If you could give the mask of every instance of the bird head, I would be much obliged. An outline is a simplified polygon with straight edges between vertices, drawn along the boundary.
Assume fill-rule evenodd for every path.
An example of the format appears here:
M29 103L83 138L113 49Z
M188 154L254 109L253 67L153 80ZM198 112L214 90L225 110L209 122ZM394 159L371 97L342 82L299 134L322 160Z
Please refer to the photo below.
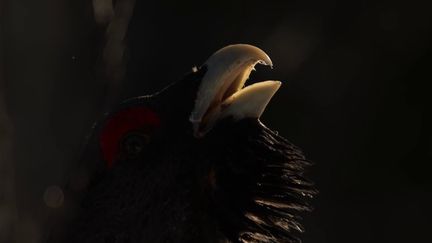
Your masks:
M304 168L310 164L299 149L277 133L263 125L260 118L270 100L282 84L278 81L266 81L244 85L257 64L272 66L272 61L264 51L252 45L239 44L225 47L211 55L205 63L188 74L182 79L153 95L137 97L125 101L116 109L107 115L99 126L98 137L101 157L106 169L103 178L99 178L88 201L88 205L99 206L105 222L133 222L134 234L144 235L151 242L176 240L180 242L211 242L210 239L230 240L234 242L299 242L294 233L304 231L298 221L298 212L311 210L305 199L315 194L312 183L303 177ZM159 227L164 228L163 233L157 234ZM99 210L92 209L93 215Z
M167 135L165 142L173 141L173 136L180 136L180 140L195 139L199 141L216 126L228 120L233 123L246 119L253 119L258 120L272 97L280 87L281 81L265 81L245 86L251 72L257 64L272 66L272 62L266 53L253 45L238 44L225 47L215 53L199 68L195 68L181 80L153 95L137 97L125 101L114 111L108 114L104 122L100 138L102 153L108 166L112 166L116 160L127 154L138 154L140 149L145 149L145 144L149 143L152 137L162 138Z

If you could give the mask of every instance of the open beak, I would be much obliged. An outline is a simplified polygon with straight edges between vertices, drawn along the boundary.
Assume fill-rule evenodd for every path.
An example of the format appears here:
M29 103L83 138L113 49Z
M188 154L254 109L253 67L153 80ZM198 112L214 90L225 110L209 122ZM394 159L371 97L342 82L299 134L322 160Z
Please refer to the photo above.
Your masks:
M238 44L234 45L230 45L219 50L210 57L204 64L207 70L203 78L198 91L195 106L190 117L196 137L201 137L211 130L214 125L220 120L224 118L231 117L235 120L240 120L246 118L259 118L265 109L270 100L279 88L282 82L277 81L265 81L253 84L245 87L245 83L256 64L272 66L272 62L266 53L255 46L243 44Z

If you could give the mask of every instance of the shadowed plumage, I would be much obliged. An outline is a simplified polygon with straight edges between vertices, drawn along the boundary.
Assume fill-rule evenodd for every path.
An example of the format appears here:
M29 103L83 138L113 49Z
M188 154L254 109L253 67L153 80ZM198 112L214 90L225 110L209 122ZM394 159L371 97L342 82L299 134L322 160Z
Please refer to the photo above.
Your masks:
M229 52L214 58L215 54L202 67L155 95L133 98L124 102L95 127L94 135L89 143L90 156L85 157L84 166L92 171L90 183L82 190L69 190L77 203L74 216L64 222L66 230L53 234L52 238L61 242L115 242L119 243L158 242L300 242L296 234L303 231L298 213L311 210L306 200L316 194L312 183L304 178L304 169L311 164L304 156L300 149L261 123L259 118L268 102L280 84L271 80L250 88L243 86L253 66L262 59L252 59L257 52L248 45L229 46ZM210 92L204 82L223 82L217 90L212 83ZM239 60L243 60L246 65L237 65ZM215 65L224 67L218 71Z

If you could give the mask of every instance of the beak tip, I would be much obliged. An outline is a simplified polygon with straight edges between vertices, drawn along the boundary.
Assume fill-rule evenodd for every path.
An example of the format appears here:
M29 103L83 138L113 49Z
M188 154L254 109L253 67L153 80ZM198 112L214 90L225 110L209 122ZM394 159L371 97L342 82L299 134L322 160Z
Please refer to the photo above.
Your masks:
M261 50L259 49L260 52L263 52L262 56L261 54L261 58L258 62L259 64L267 66L270 66L271 69L273 69L273 63L269 56Z

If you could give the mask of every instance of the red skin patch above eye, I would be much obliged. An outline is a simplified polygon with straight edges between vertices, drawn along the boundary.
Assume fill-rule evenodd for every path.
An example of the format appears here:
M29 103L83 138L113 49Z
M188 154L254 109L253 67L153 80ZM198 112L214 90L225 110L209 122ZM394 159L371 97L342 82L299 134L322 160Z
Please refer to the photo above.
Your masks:
M99 141L103 159L106 161L108 169L112 167L119 154L120 146L120 141L127 132L138 129L144 127L156 128L156 127L160 126L160 120L156 113L146 107L131 107L119 111L110 117L109 117L102 130L100 136Z

